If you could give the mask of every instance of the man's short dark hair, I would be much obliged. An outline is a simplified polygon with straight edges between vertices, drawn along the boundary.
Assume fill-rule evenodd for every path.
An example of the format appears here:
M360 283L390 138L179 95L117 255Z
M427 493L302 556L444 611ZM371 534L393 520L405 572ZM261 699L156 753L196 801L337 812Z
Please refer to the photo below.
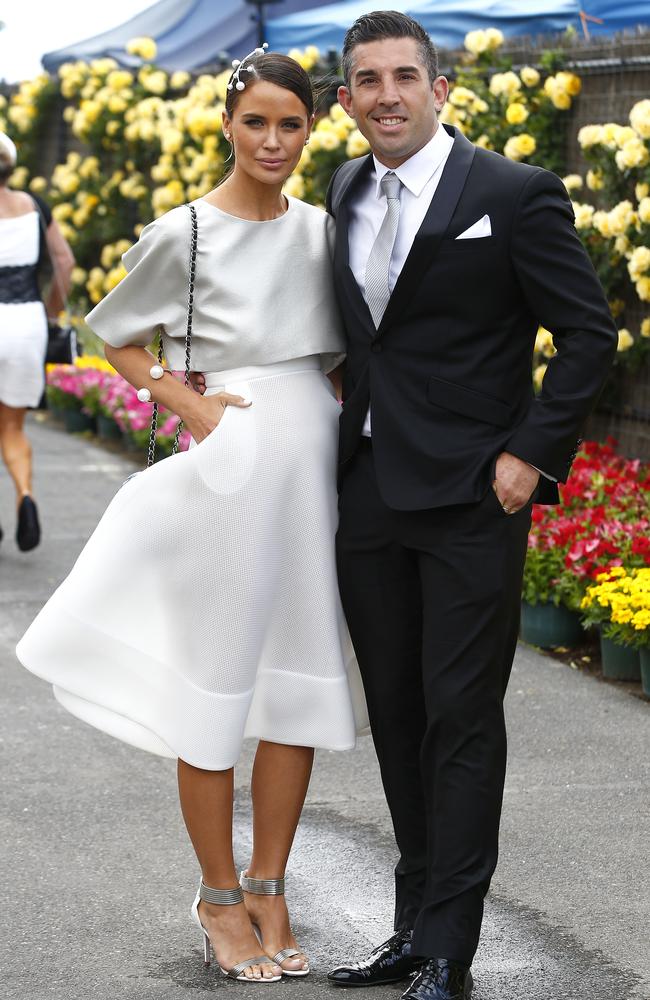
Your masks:
M360 44L387 39L414 38L418 44L422 62L426 68L431 84L439 74L437 51L430 37L421 24L407 15L396 11L377 11L360 16L345 33L342 56L342 67L345 85L350 88L353 63L352 50Z

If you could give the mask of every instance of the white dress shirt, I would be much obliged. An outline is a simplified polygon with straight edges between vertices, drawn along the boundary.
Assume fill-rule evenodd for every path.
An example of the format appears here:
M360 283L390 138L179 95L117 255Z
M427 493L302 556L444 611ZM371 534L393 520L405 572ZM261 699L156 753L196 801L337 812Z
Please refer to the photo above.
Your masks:
M454 140L439 124L436 131L426 145L393 171L402 183L400 198L400 218L389 270L389 287L392 292L436 190ZM383 164L373 155L374 167L357 196L350 204L350 218L348 235L350 267L365 299L365 274L369 256L387 209L387 201L380 188L382 177L391 169ZM371 430L369 409L362 433L370 437Z

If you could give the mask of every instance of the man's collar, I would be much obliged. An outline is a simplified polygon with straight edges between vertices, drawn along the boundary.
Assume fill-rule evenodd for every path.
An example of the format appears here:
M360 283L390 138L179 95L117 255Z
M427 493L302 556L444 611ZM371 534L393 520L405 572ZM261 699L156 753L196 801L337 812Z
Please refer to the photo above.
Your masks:
M426 184L448 154L455 139L447 132L440 122L435 133L428 143L404 162L398 168L391 168L381 163L373 154L376 182L376 196L379 200L382 195L380 184L384 175L392 169L404 186L416 197L420 195Z

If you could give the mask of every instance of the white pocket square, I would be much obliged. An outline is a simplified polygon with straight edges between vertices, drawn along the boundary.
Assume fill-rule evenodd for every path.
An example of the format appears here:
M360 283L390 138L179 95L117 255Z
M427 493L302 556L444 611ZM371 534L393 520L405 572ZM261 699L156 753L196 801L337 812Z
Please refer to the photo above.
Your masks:
M492 235L490 218L488 214L486 214L471 226L455 238L458 239L465 239L485 237Z

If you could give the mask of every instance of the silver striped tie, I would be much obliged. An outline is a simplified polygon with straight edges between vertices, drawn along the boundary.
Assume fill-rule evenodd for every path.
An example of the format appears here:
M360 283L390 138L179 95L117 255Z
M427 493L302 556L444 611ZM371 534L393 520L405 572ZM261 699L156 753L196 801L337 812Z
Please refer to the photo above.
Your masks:
M381 180L380 185L387 201L387 210L369 256L366 269L365 282L365 296L376 328L379 326L390 297L389 276L390 263L399 223L401 182L395 173L387 172Z

